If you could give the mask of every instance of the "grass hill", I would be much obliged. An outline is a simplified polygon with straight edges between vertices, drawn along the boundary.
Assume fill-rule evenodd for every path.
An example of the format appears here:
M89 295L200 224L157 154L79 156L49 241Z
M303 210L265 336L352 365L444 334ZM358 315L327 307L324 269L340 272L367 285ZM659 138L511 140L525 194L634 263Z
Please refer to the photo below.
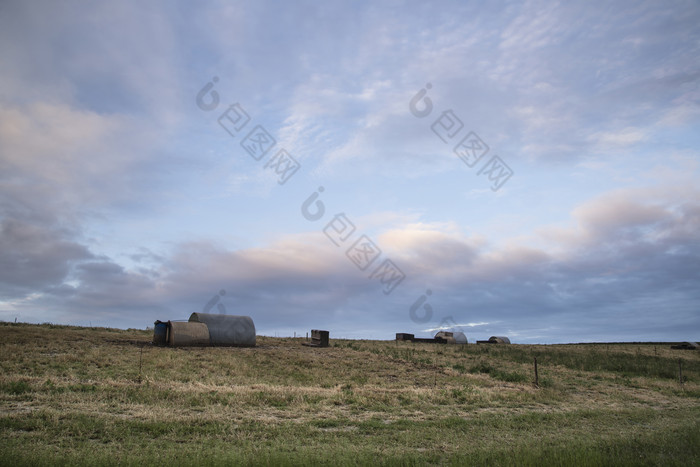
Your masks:
M491 345L454 346L387 341L334 340L331 334L331 348L302 347L302 339L259 337L256 348L162 348L150 346L151 333L144 331L0 323L0 465L91 464L336 464L581 465L700 465L700 352L673 350L661 344ZM540 387L534 387L533 358L537 357ZM679 359L684 383L679 383Z

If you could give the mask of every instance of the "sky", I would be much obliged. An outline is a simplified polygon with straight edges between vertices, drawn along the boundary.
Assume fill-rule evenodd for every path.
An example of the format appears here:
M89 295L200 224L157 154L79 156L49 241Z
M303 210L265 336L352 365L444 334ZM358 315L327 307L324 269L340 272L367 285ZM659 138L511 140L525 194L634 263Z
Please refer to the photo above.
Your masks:
M332 338L392 339L400 331L428 337L440 329L464 331L470 342L502 334L517 343L700 340L700 4L696 1L539 2L399 1L98 2L6 0L0 3L0 320L143 329L159 320L187 319L193 311L252 316L259 335L288 336L325 328Z

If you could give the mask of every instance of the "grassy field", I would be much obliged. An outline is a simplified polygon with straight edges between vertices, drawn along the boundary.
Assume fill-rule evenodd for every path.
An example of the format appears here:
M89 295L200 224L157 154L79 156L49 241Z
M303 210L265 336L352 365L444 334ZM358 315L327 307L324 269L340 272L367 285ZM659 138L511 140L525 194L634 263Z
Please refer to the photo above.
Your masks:
M634 344L463 346L331 339L330 349L302 347L302 339L259 337L257 348L158 348L150 345L151 333L144 331L0 323L0 465L50 464L372 464L395 465L449 464L466 465L700 465L700 352L671 350L668 345ZM534 387L533 358L539 363L539 388ZM681 358L684 383L677 376Z

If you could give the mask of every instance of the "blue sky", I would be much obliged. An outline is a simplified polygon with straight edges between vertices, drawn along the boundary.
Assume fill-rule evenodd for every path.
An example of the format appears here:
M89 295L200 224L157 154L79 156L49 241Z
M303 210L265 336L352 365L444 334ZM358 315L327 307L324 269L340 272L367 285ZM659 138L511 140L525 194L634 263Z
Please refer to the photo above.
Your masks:
M336 337L391 339L397 331L429 336L439 328L462 329L471 341L503 334L520 343L699 340L700 328L700 27L698 2L374 2L5 2L0 5L0 320L144 328L157 319L183 319L204 308L253 317L259 334L286 335L327 328ZM276 142L266 153L259 149L267 136Z

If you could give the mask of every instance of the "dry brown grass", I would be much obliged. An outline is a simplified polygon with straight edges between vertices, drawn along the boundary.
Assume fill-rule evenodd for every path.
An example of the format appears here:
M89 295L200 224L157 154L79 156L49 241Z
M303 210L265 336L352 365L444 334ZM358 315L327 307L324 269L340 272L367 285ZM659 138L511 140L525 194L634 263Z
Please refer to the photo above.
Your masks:
M213 448L206 453L207 458L224 462L247 462L263 451L274 464L279 452L298 452L282 459L301 460L297 455L312 456L316 447L343 457L347 463L372 461L379 451L401 462L459 462L464 452L483 460L506 461L514 450L538 458L547 447L553 462L587 459L601 447L621 453L618 460L627 461L639 451L635 440L646 439L652 463L697 456L697 448L680 449L689 442L676 433L677 428L698 430L700 366L699 352L670 350L668 346L640 344L539 346L453 346L372 341L333 340L330 349L303 347L300 339L260 337L256 348L160 348L149 345L151 335L145 331L1 324L0 329L0 413L5 460L39 462L60 451L69 463L92 452L96 463L108 462L118 453L125 461L138 463L149 457L151 448L141 446L143 439L179 447L193 460L203 441L216 444L223 439L240 447L236 455ZM540 388L532 385L532 357L540 362ZM678 358L682 360L687 381L680 385L676 376ZM654 444L671 446L671 458ZM122 441L113 446L109 440L116 437ZM468 439L482 439L477 446ZM23 449L33 445L32 455Z

